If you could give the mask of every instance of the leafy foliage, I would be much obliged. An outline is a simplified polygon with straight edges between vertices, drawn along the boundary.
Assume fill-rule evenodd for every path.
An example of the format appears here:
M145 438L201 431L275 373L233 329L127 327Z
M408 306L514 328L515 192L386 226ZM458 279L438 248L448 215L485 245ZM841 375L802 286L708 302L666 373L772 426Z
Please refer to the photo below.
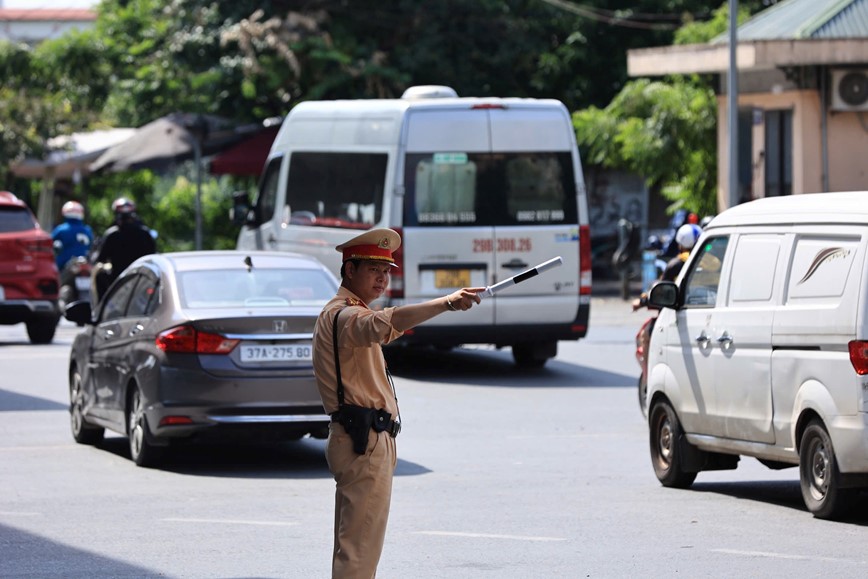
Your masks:
M629 48L670 44L678 25L694 22L676 38L686 41L710 38L725 20L725 12L702 24L719 0L585 0L580 3L557 0L352 0L235 0L101 0L93 30L71 33L33 48L0 43L0 155L3 161L42 156L47 138L74 131L111 126L139 126L172 112L209 113L246 123L284 114L299 102L310 99L395 97L414 84L447 84L463 95L558 98L571 110L594 105L578 116L600 131L580 138L592 161L620 167L660 167L639 150L641 146L658 147L668 156L680 150L664 127L675 118L681 131L693 129L671 110L635 109L633 120L609 116L609 102L627 82L624 53ZM184 246L190 230L189 172L186 181L173 179L171 186L147 172L91 177L78 195L86 198L97 224L103 226L103 209L121 192L135 196L144 217L161 228L160 246ZM214 203L221 219L205 217L205 236L216 235L214 244L224 244L235 232L223 232L227 186L215 180L202 184L206 214ZM700 180L654 174L648 178L683 192L703 185ZM30 184L10 178L7 163L0 163L0 184L26 190ZM620 108L639 97L660 92L647 86L624 95ZM700 166L707 157L694 155L683 167ZM606 146L606 140L623 132L619 147ZM751 10L770 0L745 0ZM153 210L167 199L173 200L163 211ZM145 192L147 186L161 187L161 193Z
M700 215L717 214L717 105L710 81L697 76L674 76L666 81L637 80L628 82L604 109L592 107L574 112L573 119L579 145L586 162L616 169L622 169L644 176L651 190L658 190L673 203L668 207L671 212L683 208ZM689 22L675 33L675 42L681 44L707 42L728 30L728 4L723 3L708 22ZM751 11L761 7L761 2L751 2L739 9L739 21L747 20Z
M573 123L586 161L612 168L626 169L644 176L652 189L660 189L674 202L672 210L683 207L699 214L717 213L715 160L716 148L716 107L714 94L710 88L680 79L667 83L643 79L628 83L605 109L590 108L573 113Z

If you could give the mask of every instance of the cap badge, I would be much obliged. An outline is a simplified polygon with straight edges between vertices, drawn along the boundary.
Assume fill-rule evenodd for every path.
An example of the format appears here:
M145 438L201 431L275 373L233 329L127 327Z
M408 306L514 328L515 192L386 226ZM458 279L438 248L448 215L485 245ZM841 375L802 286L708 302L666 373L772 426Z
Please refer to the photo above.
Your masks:
M389 248L390 244L388 237L383 237L380 241L378 245L378 247L385 249Z

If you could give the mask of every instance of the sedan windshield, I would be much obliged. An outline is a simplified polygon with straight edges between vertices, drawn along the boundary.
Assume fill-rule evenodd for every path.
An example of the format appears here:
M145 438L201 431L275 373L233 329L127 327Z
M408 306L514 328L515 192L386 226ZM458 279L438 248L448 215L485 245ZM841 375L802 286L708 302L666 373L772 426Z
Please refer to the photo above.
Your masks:
M337 288L334 282L324 271L312 269L255 269L249 272L245 270L213 270L191 271L179 273L179 290L183 307L188 308L213 308L294 306L323 306L335 293Z

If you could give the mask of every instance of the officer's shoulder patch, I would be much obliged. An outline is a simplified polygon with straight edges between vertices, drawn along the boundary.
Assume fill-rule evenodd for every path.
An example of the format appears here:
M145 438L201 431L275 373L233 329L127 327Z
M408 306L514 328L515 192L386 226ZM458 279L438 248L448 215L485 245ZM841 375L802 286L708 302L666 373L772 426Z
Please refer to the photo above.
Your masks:
M347 306L360 306L364 305L362 301L360 299L353 297L348 297L347 296L346 301Z

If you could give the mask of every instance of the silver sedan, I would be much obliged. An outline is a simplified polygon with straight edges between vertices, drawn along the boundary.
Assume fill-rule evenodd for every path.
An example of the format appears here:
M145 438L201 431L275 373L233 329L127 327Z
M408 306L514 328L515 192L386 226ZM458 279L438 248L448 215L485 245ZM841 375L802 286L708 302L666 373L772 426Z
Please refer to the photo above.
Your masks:
M68 370L72 435L78 443L94 445L101 443L106 428L128 437L132 461L141 466L156 466L168 445L214 439L292 440L307 435L326 438L329 419L323 410L313 375L311 339L315 321L324 304L335 294L339 282L318 260L306 256L275 252L200 251L149 255L136 261L118 278L93 312L88 302L75 302L66 309L66 319L87 325L73 342Z

